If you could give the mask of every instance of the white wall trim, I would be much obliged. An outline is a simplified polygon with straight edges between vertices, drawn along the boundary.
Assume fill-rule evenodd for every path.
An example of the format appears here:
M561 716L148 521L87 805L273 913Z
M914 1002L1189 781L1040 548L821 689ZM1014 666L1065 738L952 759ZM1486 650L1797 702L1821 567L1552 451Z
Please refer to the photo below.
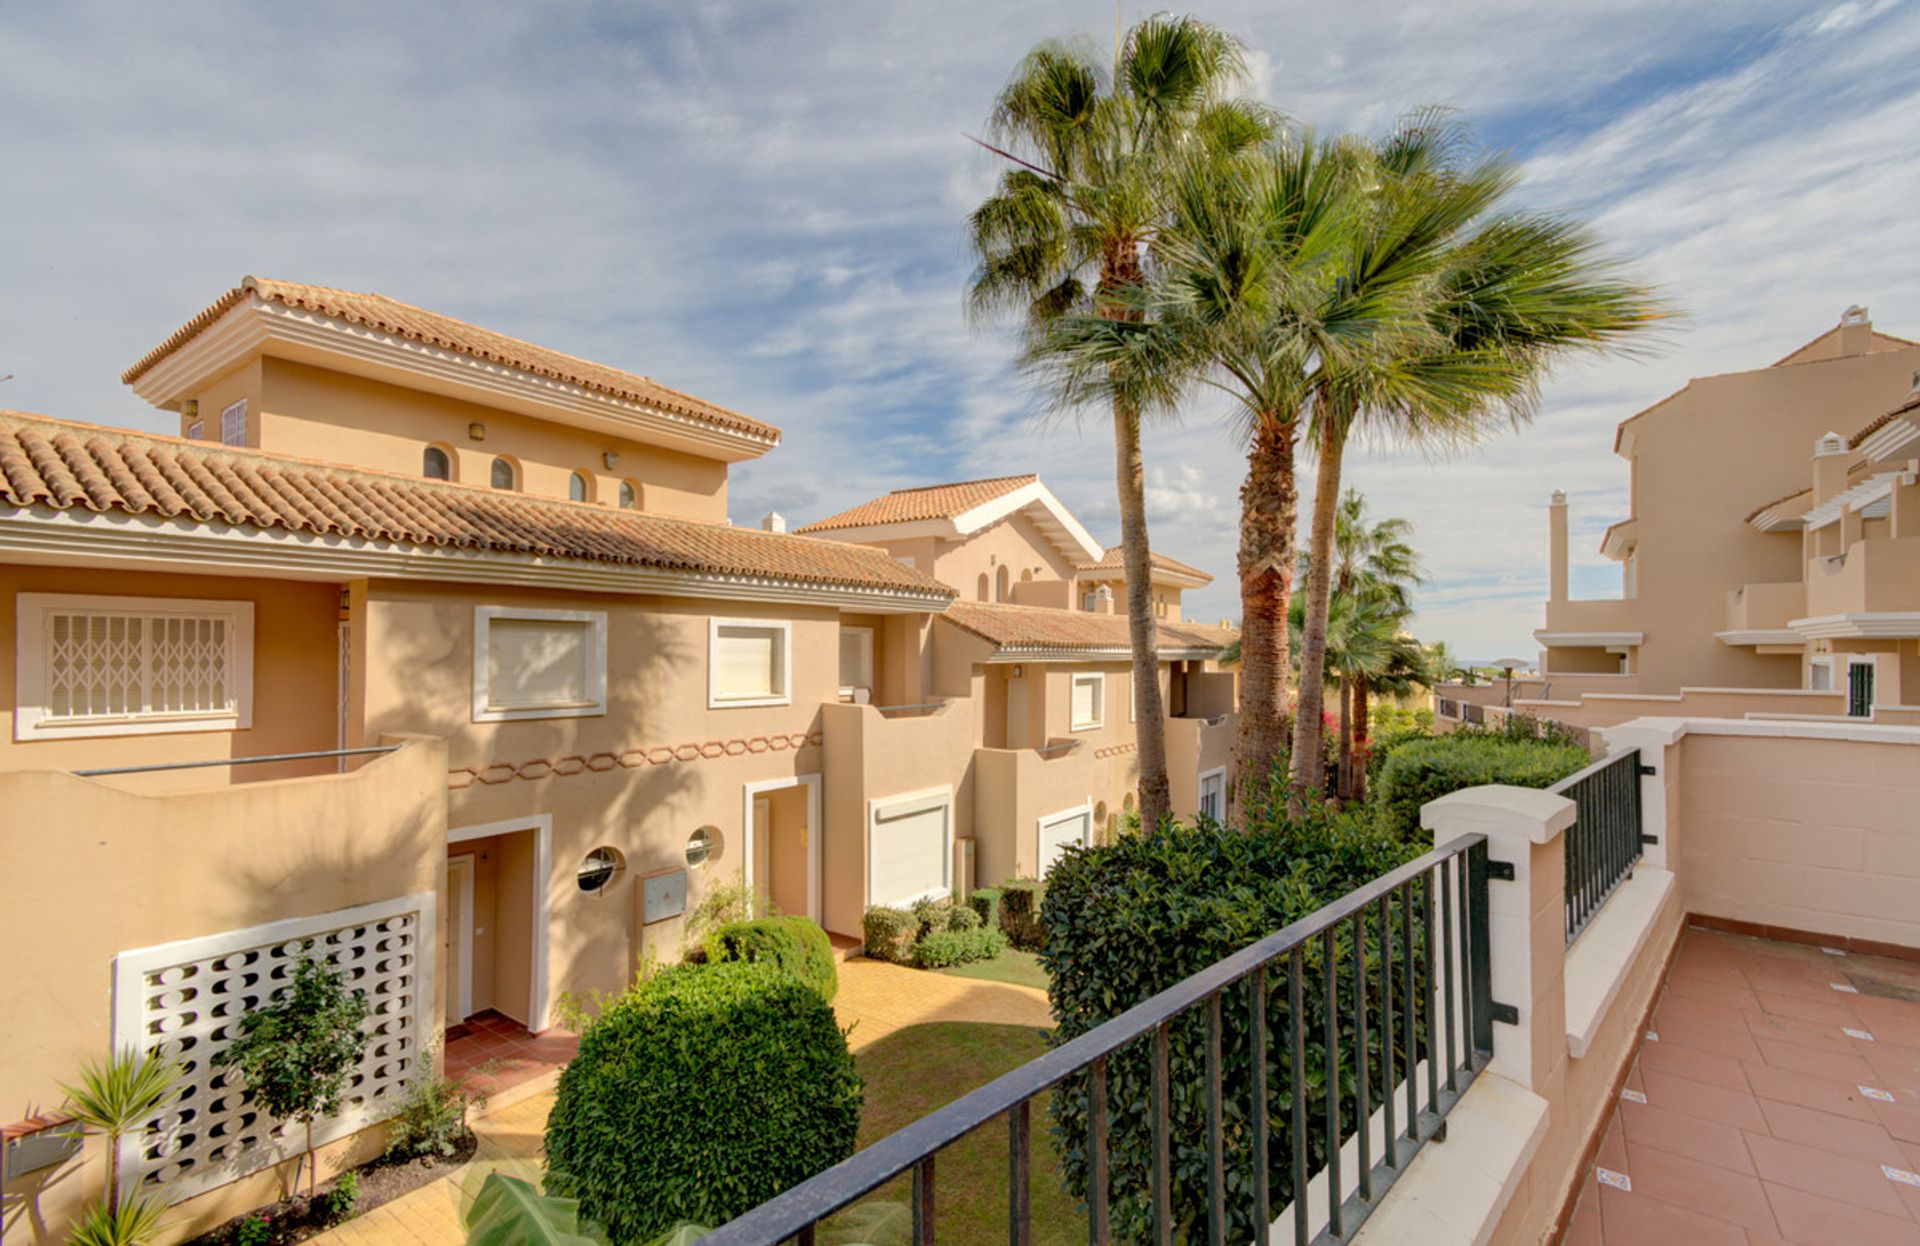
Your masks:
M792 703L793 678L791 621L786 619L724 618L716 616L709 619L707 665L708 709L721 709L788 705ZM727 627L780 631L781 687L778 694L766 697L722 698L717 692L717 664L715 660L720 630Z
M1788 627L1803 639L1904 639L1920 636L1920 611L1887 611L1842 613L1789 620Z
M447 830L448 844L530 830L535 833L535 859L533 873L533 949L528 1028L536 1034L548 1028L552 913L553 873L552 814L538 814L481 824L473 824Z
M91 737L245 730L252 726L255 607L254 601L22 592L16 595L16 669L14 738L19 741ZM137 713L63 721L47 718L46 613L60 610L138 615L147 618L170 615L223 617L229 628L229 676L234 707L231 712L195 713Z
M755 894L754 864L756 852L753 831L753 804L756 797L801 785L806 788L807 814L807 916L817 922L822 922L821 890L824 834L821 825L821 774L815 773L745 783L742 788L743 864L745 886L749 894Z
M490 722L598 716L607 713L608 617L607 612L498 606L478 606L474 608L472 671L472 722ZM588 625L587 683L591 700L581 704L504 708L491 704L490 673L491 625L497 620L512 620L584 623Z

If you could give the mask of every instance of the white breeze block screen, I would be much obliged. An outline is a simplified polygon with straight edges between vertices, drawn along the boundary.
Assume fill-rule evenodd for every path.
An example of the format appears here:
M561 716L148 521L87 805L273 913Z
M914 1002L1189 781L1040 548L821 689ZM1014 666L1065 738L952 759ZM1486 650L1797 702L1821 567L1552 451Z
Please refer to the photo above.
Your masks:
M949 889L951 796L945 794L874 809L869 848L869 905L900 906L928 896L945 894Z
M288 983L301 952L327 960L352 988L365 993L370 1009L366 1055L350 1080L341 1115L316 1123L315 1144L337 1139L391 1114L406 1083L423 1069L434 1020L435 894L427 893L123 953L114 962L114 1042L116 1050L134 1048L180 1062L186 1070L179 1095L152 1123L152 1130L123 1144L120 1160L123 1182L173 1202L229 1182L297 1153L304 1143L299 1127L264 1117L236 1071L214 1068L213 1058L237 1036L239 1019Z

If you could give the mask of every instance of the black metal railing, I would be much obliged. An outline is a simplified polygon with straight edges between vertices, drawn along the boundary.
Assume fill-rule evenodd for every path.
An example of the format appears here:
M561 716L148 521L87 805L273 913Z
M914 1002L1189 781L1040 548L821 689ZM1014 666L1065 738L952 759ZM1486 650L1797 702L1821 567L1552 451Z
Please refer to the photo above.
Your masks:
M384 754L397 751L401 744L237 757L78 770L72 773L78 777L95 777L216 767L346 758L355 756Z
M1631 748L1608 756L1548 789L1575 802L1577 819L1565 836L1565 886L1566 942L1570 947L1615 889L1630 876L1643 854L1643 838L1640 781L1642 770L1639 748Z
M911 1173L913 1243L935 1242L940 1150L997 1121L1006 1121L1008 1243L1031 1244L1032 1105L1053 1092L1056 1138L1078 1157L1065 1185L1084 1202L1089 1241L1224 1242L1265 1236L1278 1208L1300 1244L1349 1242L1426 1142L1445 1139L1445 1116L1491 1057L1493 1032L1487 840L1477 833L1460 837L1287 926L912 1124L701 1238L699 1246L812 1246L822 1222L902 1174Z

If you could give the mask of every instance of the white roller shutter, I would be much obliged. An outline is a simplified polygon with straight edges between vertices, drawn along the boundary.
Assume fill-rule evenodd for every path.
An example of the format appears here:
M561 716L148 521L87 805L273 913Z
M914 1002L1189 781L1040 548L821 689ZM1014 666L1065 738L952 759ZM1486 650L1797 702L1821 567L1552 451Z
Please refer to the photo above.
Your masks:
M1084 845L1090 842L1091 811L1081 809L1041 820L1039 827L1039 872L1043 879L1069 845Z
M869 849L869 905L902 905L932 894L949 891L949 843L950 798L914 801L875 810Z

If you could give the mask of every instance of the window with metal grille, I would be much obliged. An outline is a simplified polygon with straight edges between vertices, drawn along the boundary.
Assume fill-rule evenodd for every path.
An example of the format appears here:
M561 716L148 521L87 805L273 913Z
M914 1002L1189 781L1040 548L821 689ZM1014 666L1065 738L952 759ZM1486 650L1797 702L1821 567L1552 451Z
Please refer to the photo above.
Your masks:
M252 603L22 594L19 599L20 628L18 738L98 732L223 729L247 726L250 713Z

